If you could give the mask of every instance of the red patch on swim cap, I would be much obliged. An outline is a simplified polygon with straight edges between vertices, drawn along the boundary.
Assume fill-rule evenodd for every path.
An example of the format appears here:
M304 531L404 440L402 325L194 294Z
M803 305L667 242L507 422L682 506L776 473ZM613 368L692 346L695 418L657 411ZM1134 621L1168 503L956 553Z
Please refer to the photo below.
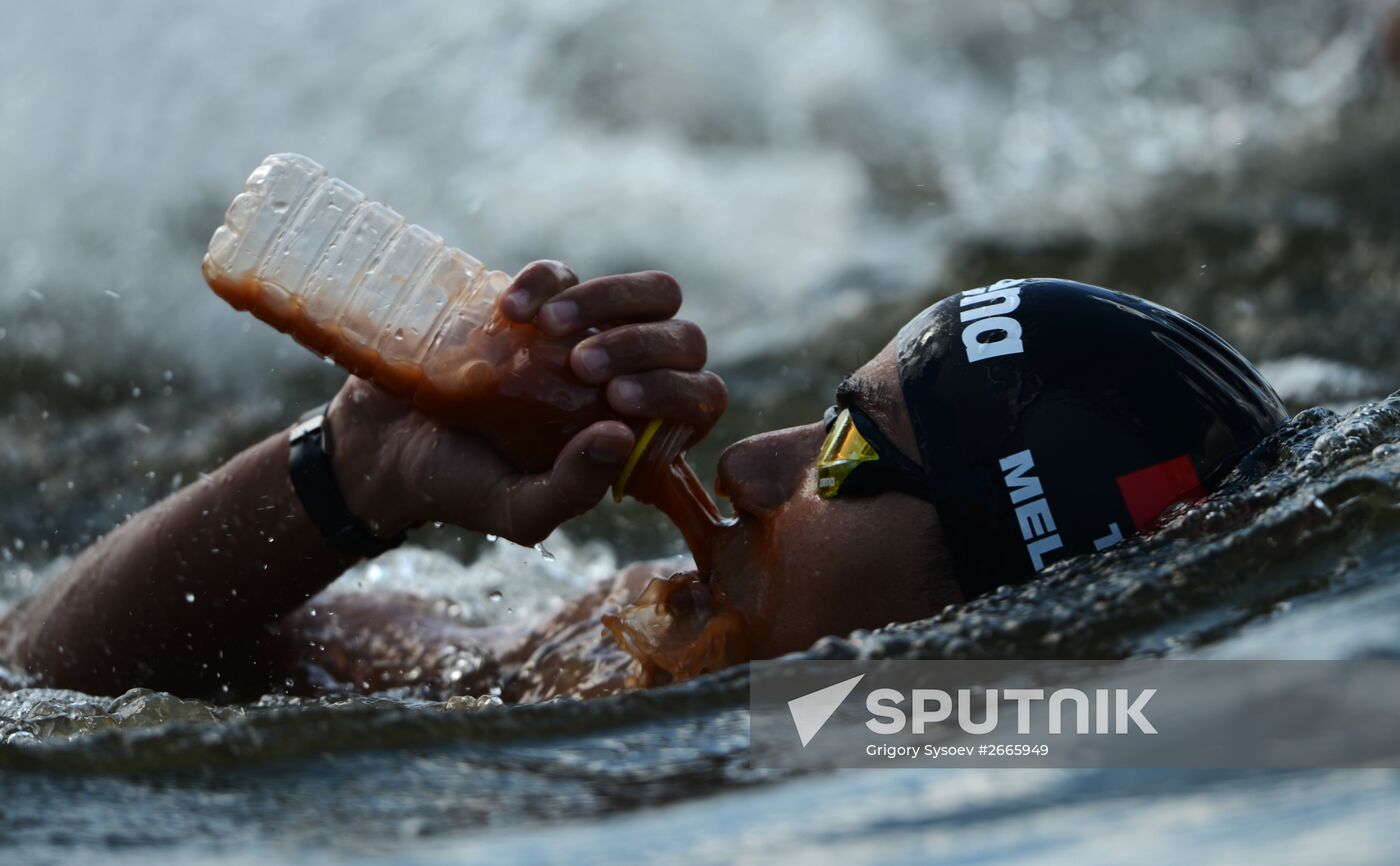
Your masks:
M1117 477L1117 484L1138 530L1146 530L1167 507L1181 500L1193 500L1203 497L1206 493L1188 456L1184 455Z

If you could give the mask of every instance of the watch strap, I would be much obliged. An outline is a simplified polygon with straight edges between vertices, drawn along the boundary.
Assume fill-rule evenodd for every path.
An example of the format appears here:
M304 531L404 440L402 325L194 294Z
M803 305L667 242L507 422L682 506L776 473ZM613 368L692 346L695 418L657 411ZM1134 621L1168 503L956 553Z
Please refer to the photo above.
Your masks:
M370 558L402 544L407 536L403 531L388 539L378 537L350 509L335 477L331 456L331 446L325 428L326 404L307 412L290 432L289 473L294 488L306 513L330 547L340 552L359 557Z

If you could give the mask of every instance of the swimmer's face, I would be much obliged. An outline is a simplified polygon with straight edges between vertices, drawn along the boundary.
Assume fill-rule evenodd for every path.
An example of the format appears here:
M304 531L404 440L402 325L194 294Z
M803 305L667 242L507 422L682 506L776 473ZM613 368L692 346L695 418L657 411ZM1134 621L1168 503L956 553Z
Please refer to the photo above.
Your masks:
M721 456L717 484L720 494L730 499L739 523L718 552L714 581L748 617L753 657L764 658L803 649L821 637L927 617L961 598L943 549L936 513L931 503L899 492L825 499L817 493L816 460L827 430L821 421L762 434L735 443ZM852 376L856 403L905 456L917 462L919 451L901 393L893 341Z

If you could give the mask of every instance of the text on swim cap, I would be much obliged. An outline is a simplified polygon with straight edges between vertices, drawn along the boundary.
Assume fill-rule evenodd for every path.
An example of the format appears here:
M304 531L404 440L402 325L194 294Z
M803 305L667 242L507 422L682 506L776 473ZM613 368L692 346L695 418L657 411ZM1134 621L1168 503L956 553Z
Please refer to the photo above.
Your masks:
M1021 327L1018 321L1009 315L1019 307L1020 283L998 289L1003 283L963 292L959 301L960 321L963 325L962 338L969 363L1022 352Z
M1001 459L1000 464L1012 503L1017 506L1015 511L1022 536L1035 571L1043 570L1045 554L1064 547L1039 480L1026 472L1034 468L1034 461L1031 451L1027 449Z

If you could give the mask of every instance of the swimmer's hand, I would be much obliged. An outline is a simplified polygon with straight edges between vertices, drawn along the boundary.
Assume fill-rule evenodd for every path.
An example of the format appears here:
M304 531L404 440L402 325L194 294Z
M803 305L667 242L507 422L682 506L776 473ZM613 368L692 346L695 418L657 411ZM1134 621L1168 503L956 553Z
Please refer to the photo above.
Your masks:
M691 445L706 437L727 406L727 389L718 375L703 369L707 358L707 338L696 323L673 318L682 304L682 290L671 275L655 271L601 277L581 283L570 269L556 261L535 262L522 270L501 300L501 311L514 322L533 322L546 334L562 338L596 326L601 332L579 342L570 353L572 372L589 384L604 386L610 406L622 416L644 420L660 418L685 423L695 430Z
M328 415L336 475L350 509L383 538L425 521L445 522L530 545L541 541L563 521L591 509L604 496L636 441L631 428L617 421L599 421L579 433L562 449L549 472L524 475L479 437L435 421L353 375L333 400ZM687 424L696 429L695 442L708 433L727 405L727 390L718 375L703 370L707 352L705 337L697 325L672 318L681 305L681 289L670 275L654 272L609 276L580 283L571 270L558 262L534 262L519 273L501 300L502 313L516 322L533 322L546 333L559 337L594 327L602 330L574 347L570 360L573 371L586 382L604 387L610 406L622 416L640 419L663 418Z

